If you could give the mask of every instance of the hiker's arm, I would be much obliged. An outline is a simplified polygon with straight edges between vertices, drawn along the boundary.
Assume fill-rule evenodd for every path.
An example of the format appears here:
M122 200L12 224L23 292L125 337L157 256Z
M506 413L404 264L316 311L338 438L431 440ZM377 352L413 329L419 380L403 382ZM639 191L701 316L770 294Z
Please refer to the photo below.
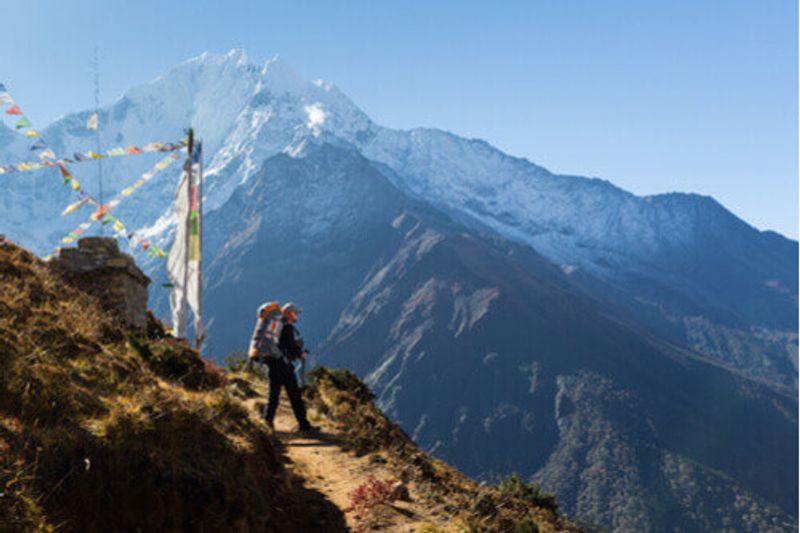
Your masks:
M282 352L287 356L293 358L298 358L303 356L303 349L297 342L295 338L294 327L290 324L286 324L281 333L279 346Z

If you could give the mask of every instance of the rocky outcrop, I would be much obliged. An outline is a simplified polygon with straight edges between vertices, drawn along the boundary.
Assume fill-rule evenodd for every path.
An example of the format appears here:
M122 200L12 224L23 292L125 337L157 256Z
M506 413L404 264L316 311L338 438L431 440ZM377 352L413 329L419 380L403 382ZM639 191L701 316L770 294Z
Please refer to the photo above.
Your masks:
M73 285L97 298L103 308L117 321L127 326L142 330L146 329L147 321L148 286L151 281L136 265L132 257L120 251L115 239L107 237L88 237L79 240L77 248L62 248L58 256L49 263L52 269Z

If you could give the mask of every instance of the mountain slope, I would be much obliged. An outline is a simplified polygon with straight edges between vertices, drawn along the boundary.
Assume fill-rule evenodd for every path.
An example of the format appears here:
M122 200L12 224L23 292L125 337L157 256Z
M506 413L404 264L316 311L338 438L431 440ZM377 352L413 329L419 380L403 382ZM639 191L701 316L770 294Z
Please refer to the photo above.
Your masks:
M797 435L796 403L790 394L781 393L611 320L563 284L551 283L552 270L516 247L495 246L474 237L435 232L419 221L407 222L418 229L405 237L407 247L374 269L381 274L366 280L342 316L325 347L323 360L346 364L364 375L378 395L380 405L426 448L470 473L489 479L516 468L556 492L570 514L619 529L647 531L679 526L684 532L717 529L734 522L742 530L757 530L774 520L790 525L797 500L794 461ZM680 493L680 489L710 478L723 494L700 504ZM754 525L734 505L741 498L751 503L760 517ZM418 237L427 232L435 243L420 254Z

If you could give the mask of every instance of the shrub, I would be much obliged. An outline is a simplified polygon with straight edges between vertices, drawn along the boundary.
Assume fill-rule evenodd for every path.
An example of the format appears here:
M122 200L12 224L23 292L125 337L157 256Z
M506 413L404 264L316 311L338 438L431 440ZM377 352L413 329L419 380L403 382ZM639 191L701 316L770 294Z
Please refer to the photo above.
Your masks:
M248 361L248 357L244 354L240 352L232 352L224 357L223 361L225 365L230 372L240 372L244 371L247 367Z
M556 514L558 505L554 494L543 492L537 482L527 484L522 481L517 473L513 473L506 478L501 476L498 482L497 487L501 492L509 496L527 501L537 506L551 511Z
M345 369L330 369L323 367L316 367L307 373L307 377L310 384L315 384L319 381L327 379L338 389L344 391L352 393L357 399L366 401L374 399L374 395L368 387L353 373Z
M228 382L226 372L213 361L208 359L203 359L204 365L204 371L205 375L203 381L204 388L221 388L226 386Z
M536 522L530 517L526 517L515 525L515 533L539 533L539 528Z
M374 510L378 506L392 503L397 499L397 495L391 480L378 480L370 476L367 481L350 493L350 500L351 506L345 511L353 513L362 530L366 527L369 516Z

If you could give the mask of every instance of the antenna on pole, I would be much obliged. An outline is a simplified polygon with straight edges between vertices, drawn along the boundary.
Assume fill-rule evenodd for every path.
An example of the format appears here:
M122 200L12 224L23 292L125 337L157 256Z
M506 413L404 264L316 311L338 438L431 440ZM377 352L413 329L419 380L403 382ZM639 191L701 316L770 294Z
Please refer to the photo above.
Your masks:
M101 153L101 143L99 117L99 96L100 92L99 75L99 54L97 44L95 44L94 49L93 63L94 85L94 99L95 115L98 119L94 129L95 131L96 150L97 155ZM100 206L104 206L103 176L102 159L97 159L98 171L98 199ZM104 226L101 225L101 232L105 234Z

